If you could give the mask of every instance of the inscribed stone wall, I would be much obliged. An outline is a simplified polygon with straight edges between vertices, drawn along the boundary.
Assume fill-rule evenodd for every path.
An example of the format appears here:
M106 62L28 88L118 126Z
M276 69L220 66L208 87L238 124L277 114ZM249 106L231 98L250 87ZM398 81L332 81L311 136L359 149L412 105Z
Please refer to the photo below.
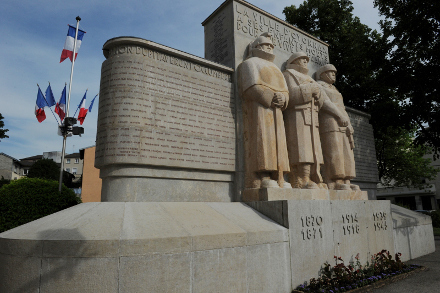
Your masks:
M318 277L324 261L328 261L331 265L335 265L334 255L341 257L346 265L355 263L357 255L361 264L365 264L367 261L371 262L371 256L386 248L394 256L393 225L389 201L342 201L336 200L308 201L302 200L295 201L263 202L259 204L249 204L255 209L270 217L278 210L284 210L284 225L288 225L289 229L291 253L292 283L293 288L314 277Z
M276 56L274 63L280 67L285 63L292 53L299 51L306 52L310 58L310 64L311 74L318 68L323 65L329 63L328 49L327 44L312 36L260 9L245 1L237 0L226 1L209 17L202 23L205 28L205 58L233 68L236 68L247 56L246 46L253 41L265 31L271 33L274 45L274 53Z
M135 39L111 46L111 41L107 42L107 58L102 67L96 155L96 167L114 164L140 164L235 172L235 104L230 72L211 67L189 60L183 56L176 56L175 52L170 50L164 52Z

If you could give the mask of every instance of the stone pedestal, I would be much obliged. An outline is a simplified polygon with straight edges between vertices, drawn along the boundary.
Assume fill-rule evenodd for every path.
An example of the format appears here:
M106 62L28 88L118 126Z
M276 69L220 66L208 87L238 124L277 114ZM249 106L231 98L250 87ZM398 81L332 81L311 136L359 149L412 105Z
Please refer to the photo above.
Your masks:
M248 189L244 190L243 195L243 202L262 201L293 200L368 200L368 193L365 191L346 191L338 190L316 189L303 189L271 188L263 188L259 189Z

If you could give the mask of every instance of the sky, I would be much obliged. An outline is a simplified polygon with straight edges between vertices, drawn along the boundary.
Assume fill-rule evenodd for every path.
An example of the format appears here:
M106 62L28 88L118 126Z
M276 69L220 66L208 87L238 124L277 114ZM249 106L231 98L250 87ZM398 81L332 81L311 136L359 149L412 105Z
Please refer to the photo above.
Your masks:
M121 36L133 36L153 41L204 58L204 32L201 23L225 0L131 0L119 1L87 0L67 1L45 0L3 0L0 11L0 112L3 116L8 138L0 140L0 151L17 159L43 154L44 151L62 151L62 137L57 135L58 124L49 109L45 108L46 120L39 124L34 114L36 98L39 84L44 94L49 81L57 102L66 82L69 87L71 63L68 59L59 63L69 24L76 26L76 16L81 16L80 29L86 31L74 67L70 107L70 117L74 113L86 90L88 90L86 108L99 90L101 64L105 59L102 53L102 46L109 39ZM83 125L85 133L81 136L67 137L66 154L72 153L95 144L99 95L90 114L88 113ZM379 19L378 10L373 7L373 0L352 0L354 9L353 14L371 28L379 30ZM284 7L292 5L299 6L304 0L247 0L252 4L283 20L285 19L282 13Z

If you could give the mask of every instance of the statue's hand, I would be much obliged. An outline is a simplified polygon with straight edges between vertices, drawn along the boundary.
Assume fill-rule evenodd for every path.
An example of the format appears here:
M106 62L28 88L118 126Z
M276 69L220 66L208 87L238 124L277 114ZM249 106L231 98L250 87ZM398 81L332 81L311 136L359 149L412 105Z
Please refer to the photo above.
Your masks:
M274 97L273 98L271 107L276 108L274 107L280 108L284 107L286 101L286 97L281 93L274 93Z
M353 134L354 132L354 130L350 122L347 128L346 127L347 136L349 136Z
M347 118L343 117L339 117L338 116L337 121L339 125L344 127L347 126L348 126L349 122L349 120Z

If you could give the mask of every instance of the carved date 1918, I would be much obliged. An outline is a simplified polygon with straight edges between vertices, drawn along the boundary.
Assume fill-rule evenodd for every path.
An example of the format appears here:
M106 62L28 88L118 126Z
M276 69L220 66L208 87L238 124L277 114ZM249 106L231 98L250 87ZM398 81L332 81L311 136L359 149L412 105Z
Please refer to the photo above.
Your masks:
M342 225L344 235L360 234L359 233L360 226L356 223L358 223L357 213L353 214L346 214L342 215L342 219L343 227Z

